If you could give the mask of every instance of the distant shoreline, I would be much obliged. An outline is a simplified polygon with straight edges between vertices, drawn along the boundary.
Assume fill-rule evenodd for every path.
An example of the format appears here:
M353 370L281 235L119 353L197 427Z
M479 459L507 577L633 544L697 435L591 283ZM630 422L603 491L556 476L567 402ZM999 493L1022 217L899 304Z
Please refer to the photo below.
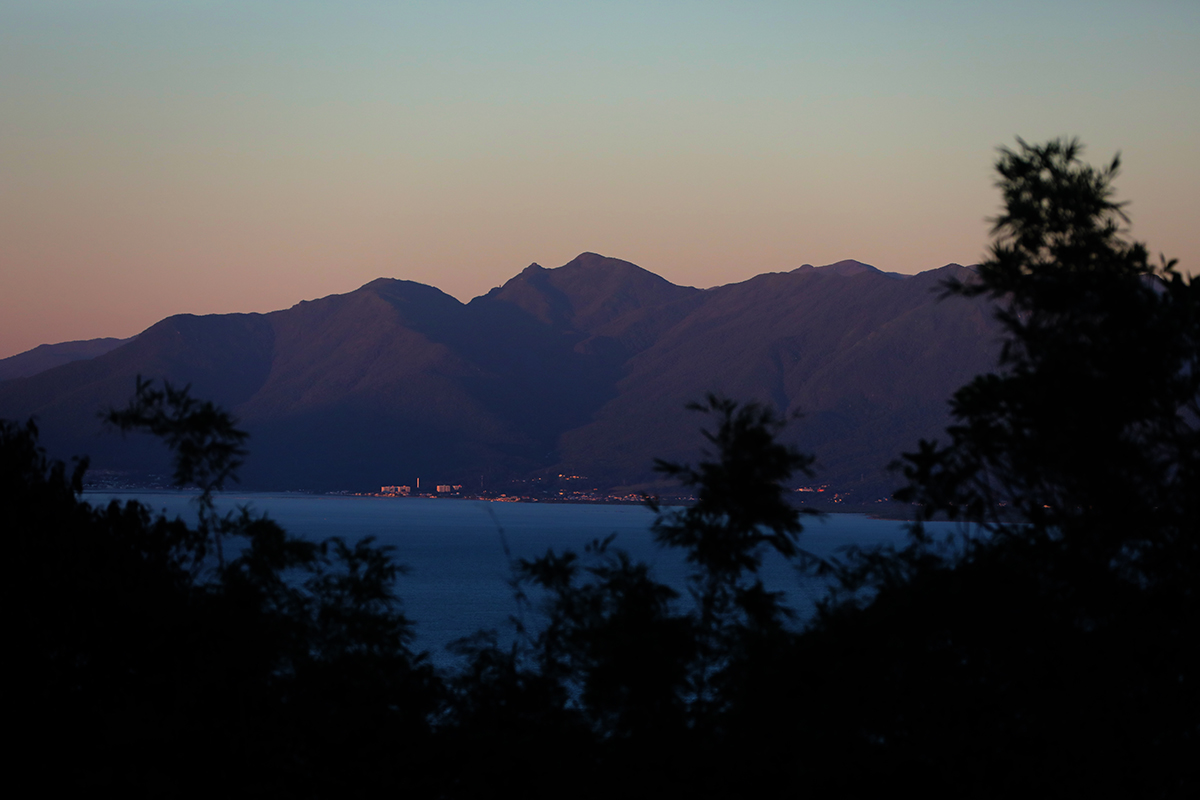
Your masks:
M488 495L461 494L457 493L386 494L367 492L334 491L326 492L298 490L248 490L228 489L218 494L227 496L246 495L288 495L314 497L376 498L382 500L454 500L499 503L518 503L548 505L588 505L645 506L645 498L628 496L572 497L547 497L508 494ZM801 503L796 507L832 515L863 515L874 519L902 522L914 521L907 508L880 508L880 504L866 504L840 503L828 507ZM195 495L199 493L196 488L179 489L160 485L124 485L118 486L85 484L83 494L131 494ZM694 502L694 498L671 497L660 498L658 503L665 508L682 508Z

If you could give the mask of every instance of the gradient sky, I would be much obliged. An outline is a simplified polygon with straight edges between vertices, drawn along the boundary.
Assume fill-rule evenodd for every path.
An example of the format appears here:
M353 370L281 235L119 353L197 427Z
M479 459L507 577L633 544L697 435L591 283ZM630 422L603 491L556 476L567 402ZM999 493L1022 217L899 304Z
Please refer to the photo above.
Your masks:
M305 0L0 0L0 358L49 342L134 334L170 314L275 310L387 276L429 283L465 301L498 285L532 262L558 267L584 250L627 259L678 283L705 287L851 257L900 273L980 260L998 201L992 169L998 145L1077 134L1094 164L1122 153L1119 197L1131 200L1132 234L1193 272L1200 252L1200 2L906 2L902 3L708 2L309 2Z

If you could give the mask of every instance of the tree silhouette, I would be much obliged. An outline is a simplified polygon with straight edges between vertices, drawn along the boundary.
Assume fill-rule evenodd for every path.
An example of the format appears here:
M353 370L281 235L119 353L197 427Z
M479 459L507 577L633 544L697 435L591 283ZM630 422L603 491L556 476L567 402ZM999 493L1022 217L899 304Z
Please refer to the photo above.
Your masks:
M992 255L969 281L946 285L948 296L991 296L1006 338L997 371L979 376L954 394L946 443L925 441L900 464L908 484L895 494L917 510L911 546L900 552L862 552L841 574L844 590L871 589L849 602L827 604L817 628L800 642L803 679L864 687L844 711L856 720L842 735L848 747L862 747L869 778L887 786L909 781L965 795L1038 788L1038 792L1122 789L1143 796L1184 796L1196 788L1195 747L1200 724L1196 668L1200 573L1200 408L1200 285L1178 273L1173 262L1151 265L1145 246L1125 239L1123 208L1111 198L1118 160L1099 170L1080 161L1082 147L1074 140L1032 145L1019 140L1016 150L1002 149L997 165L1006 209L995 221ZM967 539L936 542L924 523L939 516L964 522Z
M1074 555L1141 581L1167 579L1161 570L1195 563L1196 479L1200 456L1197 399L1200 386L1197 287L1177 272L1173 261L1151 266L1144 245L1123 239L1123 206L1110 198L1119 160L1100 171L1079 162L1081 147L1076 141L1055 141L1037 147L1021 142L1019 151L1003 150L998 166L1007 209L996 221L992 257L980 266L976 282L948 284L949 293L968 296L986 293L997 301L1006 339L998 373L978 377L955 394L951 404L956 424L947 430L951 442L940 447L927 443L905 461L909 486L900 497L918 502L925 518L936 512L969 519L1001 539L1054 539Z
M657 790L707 796L742 790L766 780L720 749L729 741L729 721L743 711L738 706L741 684L770 671L761 667L795 635L784 623L791 616L778 594L767 591L757 575L765 547L791 558L799 555L800 512L786 502L786 484L795 471L807 471L812 459L776 440L783 423L766 408L711 396L689 408L711 415L716 423L704 435L711 448L697 467L659 462L658 468L695 491L696 503L679 510L648 503L658 513L653 532L662 546L682 548L694 569L689 581L693 604L680 603L678 591L656 580L647 564L635 562L608 539L592 542L583 554L554 552L515 564L522 596L541 598L546 623L523 644L503 651L492 638L478 637L460 646L470 666L455 679L454 736L471 741L471 758L485 758L464 770L478 782L470 784L477 792L501 779L527 793L537 786L550 797L583 772L591 774L589 789L598 797L620 790L647 793ZM545 766L513 776L496 762L517 763L529 749L552 755L545 760L569 771Z
M21 752L50 785L104 787L154 794L159 783L185 794L240 788L309 796L396 782L408 770L391 753L402 749L419 760L430 736L429 721L440 701L439 685L424 657L409 650L413 627L400 611L395 592L396 567L387 551L365 540L352 546L334 538L320 544L293 538L272 522L243 510L217 516L212 492L235 475L245 437L225 411L192 399L187 390L139 380L132 405L110 417L128 430L145 429L163 438L174 453L177 483L197 483L202 490L198 526L166 518L133 501L94 508L80 498L85 461L68 474L63 463L49 461L38 445L36 426L0 422L0 514L13 553L16 581L9 584L10 599L19 609L5 659L23 696L31 701L9 720L24 732ZM221 539L237 543L221 556ZM405 777L418 785L426 773Z
M714 450L696 467L657 460L656 469L695 491L695 502L682 509L664 511L652 500L649 505L659 514L651 529L659 544L684 549L694 569L688 583L698 608L693 616L698 662L692 673L690 691L696 699L698 713L711 713L729 701L728 687L720 685L746 680L739 670L745 666L746 648L752 638L779 636L792 612L781 604L782 593L767 591L758 575L764 548L770 548L787 558L812 557L797 548L796 539L802 531L801 516L817 513L811 509L800 509L787 502L787 482L797 471L810 476L813 457L777 440L784 424L769 408L755 403L742 404L710 394L703 403L692 403L687 408L716 417L716 430L701 433Z

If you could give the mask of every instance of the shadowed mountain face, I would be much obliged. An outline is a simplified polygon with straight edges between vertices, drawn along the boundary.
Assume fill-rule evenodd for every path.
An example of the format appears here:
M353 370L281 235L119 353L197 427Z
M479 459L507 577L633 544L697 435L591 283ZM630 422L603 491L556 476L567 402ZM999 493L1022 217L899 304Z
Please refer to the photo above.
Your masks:
M939 282L965 268L951 266L910 277L884 273L854 261L761 276L742 283L705 290L676 286L628 262L585 253L558 270L532 265L502 286L465 304L429 286L382 278L348 294L331 296L268 314L169 317L111 352L0 383L0 416L18 419L36 415L51 454L89 453L96 469L161 470L161 455L102 431L97 415L131 396L136 375L168 379L232 409L252 437L243 479L250 488L367 490L389 483L459 482L471 490L500 481L559 471L588 476L598 488L653 480L652 458L693 459L697 420L682 407L710 390L805 415L791 430L802 449L817 452L820 482L886 492L885 464L946 425L946 400L955 388L995 363L997 348L989 310L982 302L937 301Z
M596 463L611 463L615 473L625 464L649 463L655 457L674 460L694 457L688 447L697 420L677 411L703 390L770 403L782 413L804 415L792 428L801 448L817 454L820 478L842 485L866 480L886 482L883 468L904 449L914 449L919 438L937 435L946 422L946 398L967 379L995 363L994 331L987 306L965 302L939 303L937 290L943 279L966 271L952 266L900 280L859 264L859 270L840 269L844 262L832 268L804 268L788 273L762 275L748 281L711 290L709 299L628 362L616 396L590 423L563 436L563 455L568 469L596 471ZM635 427L625 421L636 418L644 421Z

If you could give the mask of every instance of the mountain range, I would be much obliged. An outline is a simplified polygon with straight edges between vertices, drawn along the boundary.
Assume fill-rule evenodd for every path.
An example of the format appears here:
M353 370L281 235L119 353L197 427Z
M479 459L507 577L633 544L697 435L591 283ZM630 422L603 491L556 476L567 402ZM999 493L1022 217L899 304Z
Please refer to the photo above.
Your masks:
M948 421L947 399L958 386L995 365L999 335L987 300L939 299L943 280L969 274L969 268L951 265L907 277L853 261L760 275L743 282L703 290L677 285L626 261L585 253L555 270L532 264L503 285L465 304L435 288L409 281L380 278L354 291L264 314L180 315L166 318L132 339L49 345L1 361L0 418L37 418L44 444L54 457L88 453L95 469L142 475L165 470L165 458L157 444L105 431L99 413L130 399L136 376L166 379L231 410L251 436L242 478L245 488L366 491L386 484L459 482L471 491L575 475L594 488L641 486L654 481L653 459L697 460L704 419L683 409L709 392L769 405L785 416L800 415L786 430L794 443L817 456L815 478L798 482L827 484L864 498L887 493L896 482L886 465L922 438L936 437Z

